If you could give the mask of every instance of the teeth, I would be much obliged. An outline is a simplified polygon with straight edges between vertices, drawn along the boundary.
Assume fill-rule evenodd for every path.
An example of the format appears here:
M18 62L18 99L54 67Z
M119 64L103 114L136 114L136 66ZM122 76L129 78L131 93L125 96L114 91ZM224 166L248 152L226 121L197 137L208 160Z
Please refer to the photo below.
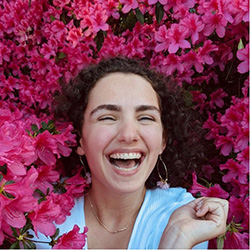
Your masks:
M116 154L112 154L111 153L110 158L117 159L121 159L125 160L132 159L139 159L141 158L141 154L139 153L114 153Z
M130 171L136 169L139 165L139 163L137 164L133 167L131 168L127 168L119 167L115 165L114 166L116 169L126 171Z

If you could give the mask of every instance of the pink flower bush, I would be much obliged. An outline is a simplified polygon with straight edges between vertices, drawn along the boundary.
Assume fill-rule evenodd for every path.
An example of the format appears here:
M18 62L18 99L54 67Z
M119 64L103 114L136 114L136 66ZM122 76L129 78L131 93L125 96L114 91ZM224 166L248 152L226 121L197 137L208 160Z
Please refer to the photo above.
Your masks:
M52 114L53 96L61 87L61 79L67 81L78 73L80 69L103 58L118 55L140 58L165 75L173 77L178 86L182 86L186 105L197 110L204 117L203 124L208 154L207 163L201 167L202 171L192 175L187 181L193 195L213 196L228 199L230 206L226 236L209 241L209 248L230 248L248 248L249 216L248 196L249 180L249 87L249 1L245 0L157 0L114 0L100 1L65 0L61 1L35 0L29 1L17 0L15 1L0 1L0 209L0 245L4 248L35 248L34 244L29 236L30 228L51 237L53 248L81 248L85 245L87 228L81 233L76 225L68 234L53 236L57 234L56 224L64 223L74 204L74 198L81 196L90 182L90 176L86 179L81 176L81 169L76 169L74 176L67 177L61 163L61 157L68 157L76 143L72 125L55 122Z

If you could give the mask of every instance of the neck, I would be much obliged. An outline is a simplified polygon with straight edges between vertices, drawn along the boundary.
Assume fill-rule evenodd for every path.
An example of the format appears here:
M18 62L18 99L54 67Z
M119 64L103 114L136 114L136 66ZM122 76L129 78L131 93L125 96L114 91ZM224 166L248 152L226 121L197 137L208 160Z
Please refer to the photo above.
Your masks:
M128 193L121 193L111 192L111 190L107 190L104 188L98 188L93 182L91 187L88 193L90 199L90 203L86 198L85 201L92 204L95 213L99 220L111 230L114 231L128 225L134 221L139 211L144 199L146 188L144 187L134 192Z

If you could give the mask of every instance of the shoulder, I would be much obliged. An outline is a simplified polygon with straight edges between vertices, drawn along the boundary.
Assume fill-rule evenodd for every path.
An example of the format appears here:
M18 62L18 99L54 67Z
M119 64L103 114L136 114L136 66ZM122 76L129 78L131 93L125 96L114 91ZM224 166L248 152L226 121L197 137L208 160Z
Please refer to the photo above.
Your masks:
M179 187L175 187L177 188L161 189L159 188L151 190L147 190L147 191L146 195L148 199L147 201L150 202L155 202L161 204L167 203L165 204L174 203L187 203L193 200L194 198L191 193L187 192L187 190L183 188Z
M135 248L146 249L153 249L158 248L159 243L163 232L165 228L172 213L178 208L188 203L195 199L186 189L182 188L176 188L162 189L158 188L151 190L147 190L145 197L144 202L138 215L134 227L129 246L129 249Z

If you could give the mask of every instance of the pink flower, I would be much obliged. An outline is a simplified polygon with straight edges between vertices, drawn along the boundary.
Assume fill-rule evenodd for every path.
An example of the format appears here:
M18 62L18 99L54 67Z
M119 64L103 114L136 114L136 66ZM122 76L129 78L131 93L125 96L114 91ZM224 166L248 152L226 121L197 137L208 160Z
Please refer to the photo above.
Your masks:
M2 190L0 194L0 205L2 220L12 227L21 228L25 225L26 221L25 214L23 213L32 211L35 207L37 203L36 199L32 197L33 193L33 190L25 184L24 180L18 181L14 183L9 184L3 179L1 184ZM12 198L8 198L9 195Z
M51 166L55 164L56 162L56 158L54 154L57 150L57 147L56 142L53 138L51 134L46 130L42 134L38 134L34 139L35 140L34 143L36 150L36 155L47 165Z
M193 102L196 103L197 103L195 107L196 108L200 108L201 112L203 110L206 105L205 101L207 98L206 94L202 93L199 91L191 91L191 92L193 98ZM207 128L211 128L211 126L209 127L205 127ZM217 134L217 130L215 134L216 136ZM205 122L208 123L208 122L209 121ZM204 126L206 126L205 123ZM213 127L214 129L214 126ZM207 137L208 139L208 136Z
M224 15L218 13L212 14L211 11L202 17L204 24L205 22L204 35L206 36L210 36L215 29L217 34L220 38L223 38L225 35L225 28L227 24L227 20L225 20Z
M165 58L164 59L162 63L162 71L166 73L168 75L172 75L176 70L180 73L183 73L184 69L183 64L182 66L182 61L181 57L174 54L170 54Z
M158 43L155 48L155 51L158 52L165 50L168 48L170 41L169 43L169 39L167 29L165 25L162 25L160 26L158 31L156 31L155 36L155 40L160 43Z
M226 239L224 243L224 249L249 249L248 241L249 237L248 233L231 232L227 232L226 235Z
M85 187L88 187L89 183L87 183L86 179L81 176L81 170L83 169L79 169L77 173L77 174L72 177L69 178L64 181L65 185L66 190L67 188L67 193L74 197L78 197L82 195L84 191Z
M207 120L203 125L204 130L205 129L209 129L210 130L206 136L204 137L208 140L214 139L218 137L220 127L219 124L216 123L213 118L211 114L212 113L208 113L209 116Z
M238 162L239 161L246 169L248 167L249 163L249 146L248 146L246 147L242 150L242 151L238 153L236 158Z
M72 196L67 193L59 194L51 193L50 196L52 197L54 204L59 205L61 209L61 211L56 218L55 221L56 224L61 224L66 220L66 216L72 215L71 214L70 210L74 207L74 200Z
M224 92L222 88L221 88L216 91L212 93L211 92L210 98L211 96L211 102L210 100L209 105L211 109L215 109L216 108L215 105L221 108L222 106L223 108L224 102L222 98L229 96Z
M53 170L51 166L43 165L39 165L41 166L38 166L36 170L37 170L38 175L33 185L37 188L39 188L45 195L47 191L49 188L51 193L53 191L53 187L52 183L57 181L59 178L59 174L57 171Z
M182 56L182 59L184 67L186 70L190 70L194 65L195 70L199 73L201 73L204 69L203 65L203 61L201 57L195 51L191 50L190 51Z
M2 65L4 61L6 62L10 62L11 51L9 47L8 49L8 46L1 42L0 43L0 65Z
M230 221L234 220L237 223L241 222L243 220L245 212L246 211L248 207L247 205L248 201L245 205L244 203L242 199L243 198L236 198L235 196L231 196L229 200L229 211L228 220ZM247 201L247 199L245 200Z
M198 49L198 54L202 59L204 64L205 63L209 65L211 65L213 63L213 59L210 54L211 52L218 51L218 47L211 42L210 40L206 40L203 45L203 46Z
M30 219L34 228L34 231L37 236L37 231L39 231L47 236L51 236L55 233L56 229L56 228L53 222L54 222L56 218L60 215L61 211L61 209L59 205L54 203L54 202L52 198L53 197L47 196L45 201L43 201L35 208L33 212L31 212L28 216Z
M215 144L217 148L220 148L221 154L225 156L227 156L232 152L233 144L233 139L225 136L219 135L218 135L216 139Z
M66 36L67 41L68 41L72 44L72 48L75 48L77 46L78 42L82 40L83 34L82 35L82 30L79 28L72 27L69 31L67 37Z
M201 21L199 16L195 14L190 14L182 20L180 21L180 25L184 26L188 31L187 36L191 36L192 43L195 44L196 42L199 38L199 33L204 29L204 25Z
M243 61L238 65L237 69L239 73L243 74L249 71L249 43L248 43L245 48L241 49L237 51L237 58L241 61Z
M232 159L230 159L224 164L222 164L219 166L221 170L228 170L227 174L225 174L222 178L223 182L227 183L231 181L233 179L237 177L238 177L239 182L245 184L247 183L247 177L248 169L246 168L242 165Z
M186 49L184 48L189 48L191 47L190 43L184 38L187 38L187 33L186 28L177 24L172 24L169 30L168 29L169 45L168 49L169 53L175 53L177 52L179 48Z
M74 225L74 228L69 232L64 234L60 237L59 238L57 242L53 247L53 249L81 249L85 246L86 240L86 234L88 230L87 227L84 227L84 231L81 233L79 233L80 228L76 225Z
M122 10L123 13L128 13L131 9L135 9L139 7L138 2L137 0L120 0L120 3L125 5L123 6Z
M200 192L201 195L204 196L209 197L213 197L224 198L224 199L228 198L229 194L221 188L219 184L215 184L215 185L208 188L203 186L197 182L197 177L194 172L193 175L193 184L190 190L189 191L194 195Z
M229 9L234 15L234 23L235 25L238 24L243 21L245 22L249 22L249 1L247 0L235 0L230 2Z
M107 31L109 27L107 23L106 22L108 18L108 16L105 9L103 9L101 4L98 3L92 4L90 2L86 2L86 6L82 9L80 15L83 19L80 23L81 28L85 29L86 27L87 29L84 33L84 35L88 36L93 35L95 36L99 30Z

